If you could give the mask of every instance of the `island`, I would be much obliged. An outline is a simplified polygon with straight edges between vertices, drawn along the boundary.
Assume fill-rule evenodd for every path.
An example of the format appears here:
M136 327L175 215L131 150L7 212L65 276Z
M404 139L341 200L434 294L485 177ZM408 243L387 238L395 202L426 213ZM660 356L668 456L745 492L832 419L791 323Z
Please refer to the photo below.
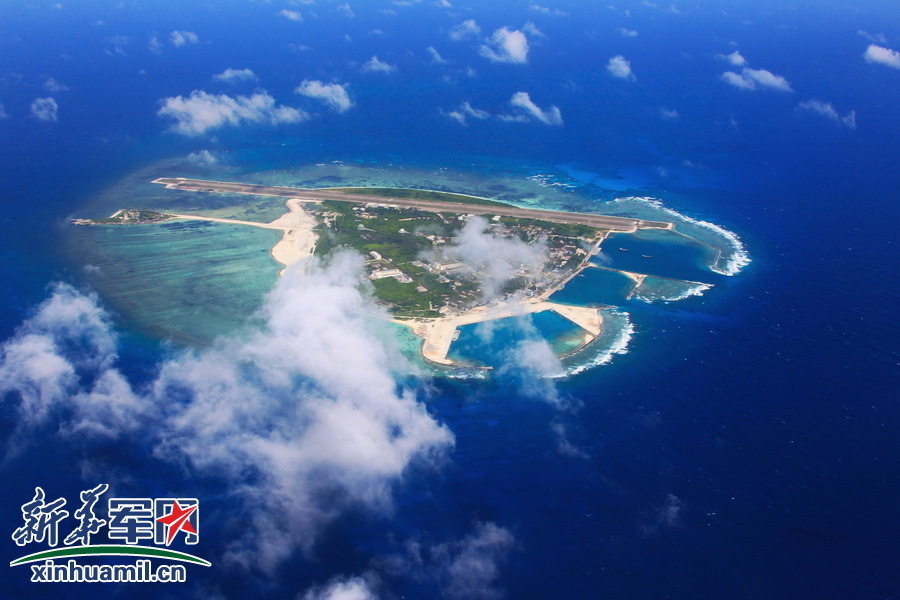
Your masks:
M447 354L461 326L513 316L552 311L581 328L581 348L600 335L604 322L599 308L555 303L549 298L589 266L609 233L629 234L644 229L672 230L674 223L605 215L525 208L481 197L443 191L385 188L302 188L183 178L162 177L151 181L170 189L209 194L238 194L284 198L286 213L269 223L141 209L120 210L105 219L73 219L78 225L110 225L154 223L176 219L208 221L279 230L283 235L271 250L272 258L286 267L310 256L323 256L340 247L351 247L362 254L375 299L386 308L393 321L407 327L420 339L423 358L437 365L458 366ZM486 234L540 246L543 253L540 265L520 265L502 287L487 294L476 268L449 252L464 226L473 218L482 218ZM641 274L625 273L640 284Z
M140 209L119 209L108 217L97 219L75 218L70 221L77 225L125 225L157 223L171 219L174 215L150 210Z

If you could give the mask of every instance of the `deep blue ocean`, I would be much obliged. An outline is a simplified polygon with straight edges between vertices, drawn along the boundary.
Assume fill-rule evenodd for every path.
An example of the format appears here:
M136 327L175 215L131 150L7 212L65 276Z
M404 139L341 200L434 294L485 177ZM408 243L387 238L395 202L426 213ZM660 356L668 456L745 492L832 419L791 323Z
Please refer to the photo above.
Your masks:
M518 2L462 3L441 10L435 3L351 2L355 18L340 16L335 1L310 4L243 2L192 3L6 2L0 7L0 103L8 117L0 120L0 339L8 339L59 281L82 285L81 268L54 243L68 226L67 218L121 178L156 161L205 149L241 160L241 168L267 170L327 161L462 170L484 176L554 172L608 200L618 195L652 195L685 215L719 224L740 236L753 261L736 276L695 279L693 266L675 276L714 283L713 291L672 304L629 304L635 331L626 355L552 385L572 408L564 410L521 393L519 384L501 377L478 380L435 379L418 390L432 416L455 434L455 445L439 468L413 466L393 487L393 511L346 510L326 528L310 554L297 552L270 574L217 566L247 513L229 496L231 482L153 456L150 434L108 442L60 436L54 423L14 437L19 417L12 398L0 405L0 434L6 442L0 468L0 530L11 534L36 484L69 497L107 477L140 496L187 489L202 499L206 518L201 553L215 563L211 569L190 568L188 585L57 585L49 591L27 581L26 567L9 568L1 576L0 597L292 598L337 576L376 572L378 598L437 598L442 585L380 566L410 538L432 543L464 537L481 521L509 530L516 542L499 563L496 587L508 598L859 598L900 598L900 437L897 225L900 221L900 70L861 58L870 42L857 31L883 35L882 47L900 48L900 8L892 1L678 2L669 8L641 3L554 2L545 13ZM306 107L318 117L295 125L225 127L194 138L166 131L171 122L156 115L162 99L196 90L247 94L255 84L286 105ZM492 63L477 53L477 40L452 42L446 31L466 19L476 19L486 36L499 27L536 25L527 64ZM150 381L171 348L113 314L119 339L119 367L135 385ZM471 119L465 127L442 114L466 101L495 114L517 91L527 91L536 105L561 109L563 126ZM755 67L787 77L794 92L736 89L719 78L730 66L715 56L736 50ZM343 114L327 112L292 93L304 78L347 82L355 107ZM856 129L797 107L809 98L830 102L842 114L856 110ZM226 87L210 78L228 67L253 69L259 80L248 89ZM58 102L58 121L48 123L28 114L32 99L48 95ZM628 57L635 80L615 79L605 71L609 56ZM363 73L358 66L374 55L398 68L394 73ZM196 31L200 42L177 48L167 40L171 30ZM562 425L579 453L560 453L551 423ZM23 552L7 539L0 551L7 562ZM70 89L47 92L45 77L53 77ZM435 47L448 64L431 64L426 47ZM302 22L276 15L282 8L301 11ZM147 49L151 34L164 43L160 54ZM661 119L659 109L677 110L678 119Z

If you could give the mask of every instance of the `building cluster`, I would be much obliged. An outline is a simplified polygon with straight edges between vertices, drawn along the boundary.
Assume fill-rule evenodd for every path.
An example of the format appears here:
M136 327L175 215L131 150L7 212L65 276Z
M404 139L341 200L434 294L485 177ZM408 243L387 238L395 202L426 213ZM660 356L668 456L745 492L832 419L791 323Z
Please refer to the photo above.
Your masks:
M368 279L372 281L391 279L414 287L416 292L428 295L428 307L441 313L468 308L484 300L478 281L478 274L472 266L452 257L440 249L452 245L461 225L473 215L448 215L437 213L424 213L373 203L352 207L352 227L366 243L374 242L381 243L376 226L367 224L373 219L386 218L410 223L392 230L397 233L425 239L434 251L421 253L415 260L400 263L378 251L368 251L365 258L365 266ZM557 280L564 277L586 257L591 240L558 234L551 226L537 222L515 223L503 222L500 217L492 217L487 230L498 237L517 238L529 243L543 243L547 249L547 261L538 272L523 266L517 270L504 292L528 296L539 295ZM337 218L348 216L348 212L325 211L319 214L326 229L333 227Z

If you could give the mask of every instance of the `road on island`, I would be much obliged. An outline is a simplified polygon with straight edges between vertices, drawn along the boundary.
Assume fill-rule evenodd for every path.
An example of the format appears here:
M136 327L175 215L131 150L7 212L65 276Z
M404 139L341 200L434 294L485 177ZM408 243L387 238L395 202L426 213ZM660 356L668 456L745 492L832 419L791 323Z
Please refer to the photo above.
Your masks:
M338 190L297 188L182 178L164 178L153 179L153 183L162 184L168 188L189 191L221 193L230 193L291 198L314 202L329 200L362 204L369 203L415 209L430 212L443 212L484 215L496 215L516 218L535 219L557 223L576 224L623 232L633 232L639 229L673 229L673 223L603 215L523 208L501 205L471 204L443 201L369 195Z

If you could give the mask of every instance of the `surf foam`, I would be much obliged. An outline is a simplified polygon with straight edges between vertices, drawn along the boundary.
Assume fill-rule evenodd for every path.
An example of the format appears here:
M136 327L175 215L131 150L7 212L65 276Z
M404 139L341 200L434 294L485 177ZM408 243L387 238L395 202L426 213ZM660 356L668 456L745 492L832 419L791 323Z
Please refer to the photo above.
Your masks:
M729 276L735 275L752 261L742 241L735 233L709 221L692 218L667 207L658 198L648 197L630 196L615 199L609 203L623 205L627 202L635 202L664 213L689 224L706 229L726 239L731 246L731 251L725 262L724 266L720 266L721 256L721 249L715 264L710 267L714 272Z
M628 348L635 332L634 326L628 313L612 309L604 311L605 316L613 316L621 318L624 322L609 344L589 360L579 365L572 365L567 369L566 375L575 375L592 368L610 363L616 355L623 355L628 352ZM610 319L605 317L604 324L608 324ZM595 342L600 342L602 336ZM577 353L576 356L582 353Z

